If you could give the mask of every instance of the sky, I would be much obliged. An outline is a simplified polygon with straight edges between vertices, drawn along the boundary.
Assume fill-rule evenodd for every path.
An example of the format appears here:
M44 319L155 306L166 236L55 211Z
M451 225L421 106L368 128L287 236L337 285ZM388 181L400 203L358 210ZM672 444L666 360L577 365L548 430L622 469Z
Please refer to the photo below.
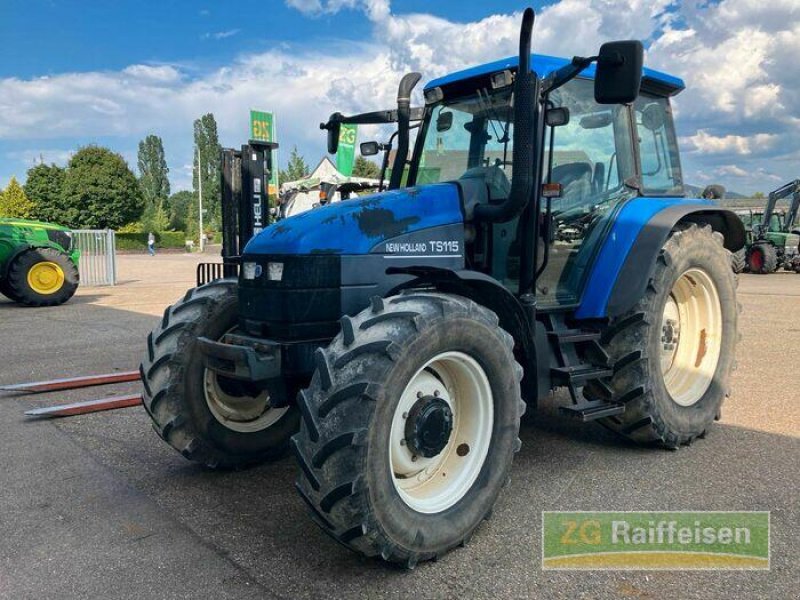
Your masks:
M325 153L325 139L317 124L335 110L351 113L392 107L401 75L412 70L421 71L424 81L466 67L515 54L523 3L500 0L274 0L223 2L176 0L0 0L0 187L13 176L23 181L28 168L40 160L63 165L82 144L103 144L122 154L134 169L138 142L151 132L163 138L173 191L191 187L192 122L207 111L215 113L223 146L238 147L247 140L249 108L276 112L282 165L295 145L312 167ZM800 176L800 70L795 66L800 52L800 0L576 0L536 1L533 51L560 56L593 55L605 40L635 38L645 42L645 65L682 77L688 88L673 100L686 182L700 186L715 182L741 193L766 192ZM376 133L362 130L361 141Z

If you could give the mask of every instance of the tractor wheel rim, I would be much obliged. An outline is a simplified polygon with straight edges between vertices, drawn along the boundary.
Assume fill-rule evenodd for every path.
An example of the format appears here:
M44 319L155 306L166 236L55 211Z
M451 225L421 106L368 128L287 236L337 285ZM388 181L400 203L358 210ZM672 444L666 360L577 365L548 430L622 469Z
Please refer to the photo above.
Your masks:
M680 406L687 407L694 405L701 399L711 384L715 374L721 353L722 333L722 310L718 292L712 279L703 269L691 268L683 273L677 280L666 303L662 317L660 366L665 386L673 401Z
M754 250L751 256L751 264L753 269L757 271L761 269L763 265L763 258L762 254L760 250Z
M39 295L49 295L55 293L61 289L65 280L65 275L61 266L56 263L48 261L45 261L34 264L29 270L27 274L27 281L30 288Z
M207 405L211 413L217 421L228 429L241 433L252 433L264 430L275 424L289 409L289 407L271 408L269 398L269 392L264 390L254 397L245 393L232 393L232 389L242 384L230 379L220 376L215 372L204 368L203 381L204 394Z
M396 491L407 506L420 513L433 514L446 510L462 499L474 484L485 462L491 444L494 415L494 406L492 390L486 373L476 360L461 352L446 352L437 355L416 372L407 385L394 412L389 443L390 473ZM421 441L413 438L411 431L420 432L426 448L420 452ZM409 419L426 419L419 422L409 423Z

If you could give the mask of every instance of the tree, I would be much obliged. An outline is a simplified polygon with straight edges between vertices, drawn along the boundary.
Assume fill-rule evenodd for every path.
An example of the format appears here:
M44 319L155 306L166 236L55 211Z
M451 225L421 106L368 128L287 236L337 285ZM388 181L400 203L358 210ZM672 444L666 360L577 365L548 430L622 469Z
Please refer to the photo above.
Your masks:
M209 113L194 121L194 135L195 153L193 159L193 186L196 194L199 190L198 181L198 175L202 176L202 200L204 211L204 226L210 229L218 229L221 223L220 178L220 168L221 148L218 140L217 125L213 114ZM198 173L197 155L199 154L201 172Z
M145 202L155 204L168 198L170 194L170 186L168 176L169 171L164 154L163 142L160 137L152 134L139 142L138 151L138 159L139 181Z
M755 192L752 197L754 199L763 199L765 198L765 194L762 192Z
M97 229L108 228L118 228L141 217L144 206L141 190L135 177L122 156L106 148L97 146L87 146L80 149L70 160L64 182L63 193L65 224L72 227Z
M164 201L157 200L151 203L145 201L145 207L142 213L141 222L143 231L148 232L159 232L166 231L169 227L169 217L164 207Z
M380 167L375 163L359 155L356 157L352 174L355 177L360 177L374 179L378 179L380 175Z
M189 218L190 214L197 214L192 212L192 208L197 202L197 197L193 192L183 190L174 194L169 198L168 203L169 227L175 230L189 232ZM191 232L197 231L195 227Z
M63 198L63 187L66 174L65 169L54 164L48 165L41 163L29 169L24 187L25 194L36 204L35 217L43 221L58 223L63 222L65 209Z
M279 185L291 181L296 181L308 176L310 172L310 170L302 155L300 155L296 146L294 146L290 154L286 170L279 170Z
M33 218L36 205L29 199L15 177L12 176L6 189L0 193L0 217L23 218Z

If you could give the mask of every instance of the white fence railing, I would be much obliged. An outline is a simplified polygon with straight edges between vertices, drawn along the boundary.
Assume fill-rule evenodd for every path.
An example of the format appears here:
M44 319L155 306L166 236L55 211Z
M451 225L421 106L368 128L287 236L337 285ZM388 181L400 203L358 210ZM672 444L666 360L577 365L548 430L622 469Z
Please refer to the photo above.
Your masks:
M81 285L91 286L116 285L116 257L115 234L114 230L73 230L73 247L79 248L81 255L79 261L79 271Z

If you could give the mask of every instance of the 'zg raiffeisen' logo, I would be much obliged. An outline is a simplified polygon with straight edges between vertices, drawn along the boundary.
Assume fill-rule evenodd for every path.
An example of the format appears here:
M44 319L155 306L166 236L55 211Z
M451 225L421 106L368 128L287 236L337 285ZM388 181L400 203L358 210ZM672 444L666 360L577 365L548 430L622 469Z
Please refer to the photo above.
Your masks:
M544 569L677 570L724 569L769 569L770 523L769 512L543 512L542 565Z

